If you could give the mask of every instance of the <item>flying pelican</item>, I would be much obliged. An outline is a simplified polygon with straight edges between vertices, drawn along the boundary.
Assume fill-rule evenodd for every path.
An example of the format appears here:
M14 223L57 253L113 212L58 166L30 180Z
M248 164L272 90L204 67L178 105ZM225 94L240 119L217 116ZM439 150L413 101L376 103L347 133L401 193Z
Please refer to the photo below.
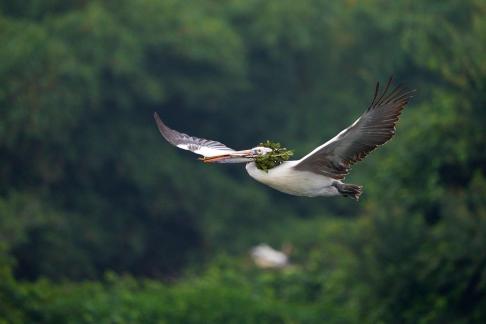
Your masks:
M342 181L349 172L353 164L361 160L369 153L389 140L395 133L396 124L403 109L412 97L413 91L399 85L390 91L391 77L381 94L378 82L372 102L362 115L351 125L332 138L309 153L299 160L286 161L275 167L265 171L258 168L255 162L256 158L272 152L271 148L260 146L245 150L236 151L219 142L190 136L186 134L175 131L164 124L156 112L154 116L161 135L170 143L182 149L191 151L203 156L202 160L207 163L246 163L246 169L249 175L256 180L277 190L291 195L312 197L321 196L344 196L358 200L362 192L362 185L348 184Z

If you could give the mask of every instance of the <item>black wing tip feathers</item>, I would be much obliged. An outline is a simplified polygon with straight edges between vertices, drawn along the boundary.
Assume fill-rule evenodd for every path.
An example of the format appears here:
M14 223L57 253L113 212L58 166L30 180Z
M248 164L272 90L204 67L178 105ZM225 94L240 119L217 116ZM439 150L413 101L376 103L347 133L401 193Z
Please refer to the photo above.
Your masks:
M393 75L389 77L389 78L383 91L380 94L380 82L376 83L373 99L367 109L369 111L377 107L378 107L384 103L388 103L393 101L397 102L402 101L403 106L408 103L411 98L413 98L415 93L416 93L416 89L411 89L404 85L399 83L389 92L390 87L395 79Z

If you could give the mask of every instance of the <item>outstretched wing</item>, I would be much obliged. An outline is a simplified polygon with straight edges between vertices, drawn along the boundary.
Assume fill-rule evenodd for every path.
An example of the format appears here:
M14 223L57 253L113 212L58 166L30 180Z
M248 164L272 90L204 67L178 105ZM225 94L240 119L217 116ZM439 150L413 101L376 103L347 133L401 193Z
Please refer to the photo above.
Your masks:
M157 126L161 134L168 142L181 149L188 150L205 157L219 156L220 155L227 154L230 152L234 152L234 150L217 141L208 140L190 136L186 134L178 132L170 128L164 124L157 113L154 113L154 117L156 121Z
M352 165L361 160L378 146L384 144L394 135L397 122L403 109L410 99L414 91L405 88L399 85L389 92L389 90L392 79L391 78L380 96L379 91L379 83L377 83L374 98L367 110L350 126L342 131L332 139L320 146L304 157L293 167L298 170L308 171L340 180L344 178L349 172Z

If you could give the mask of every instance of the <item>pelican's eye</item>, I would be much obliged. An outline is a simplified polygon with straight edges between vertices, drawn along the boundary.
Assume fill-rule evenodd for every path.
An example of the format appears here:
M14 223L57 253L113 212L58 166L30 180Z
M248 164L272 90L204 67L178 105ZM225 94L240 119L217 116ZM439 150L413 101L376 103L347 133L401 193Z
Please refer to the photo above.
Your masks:
M252 153L255 155L259 156L263 156L272 151L271 149L264 147L256 147L252 149Z

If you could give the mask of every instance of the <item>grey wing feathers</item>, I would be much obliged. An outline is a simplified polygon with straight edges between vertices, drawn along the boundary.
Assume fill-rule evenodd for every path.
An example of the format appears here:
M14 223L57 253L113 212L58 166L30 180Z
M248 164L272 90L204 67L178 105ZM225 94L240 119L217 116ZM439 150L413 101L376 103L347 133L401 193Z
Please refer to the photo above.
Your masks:
M170 143L182 149L189 150L197 154L205 156L210 156L222 154L229 152L234 150L219 142L195 137L174 130L165 125L162 121L157 113L154 113L154 117L156 121L157 126L162 136Z
M401 112L412 96L414 91L405 88L399 85L395 87L392 91L388 91L392 80L390 79L381 95L379 93L379 84L377 84L373 100L367 109L358 120L335 137L313 151L302 159L295 167L295 169L308 171L324 175L336 179L341 180L348 174L350 169L353 164L361 160L377 147L385 143L394 135L396 126Z

